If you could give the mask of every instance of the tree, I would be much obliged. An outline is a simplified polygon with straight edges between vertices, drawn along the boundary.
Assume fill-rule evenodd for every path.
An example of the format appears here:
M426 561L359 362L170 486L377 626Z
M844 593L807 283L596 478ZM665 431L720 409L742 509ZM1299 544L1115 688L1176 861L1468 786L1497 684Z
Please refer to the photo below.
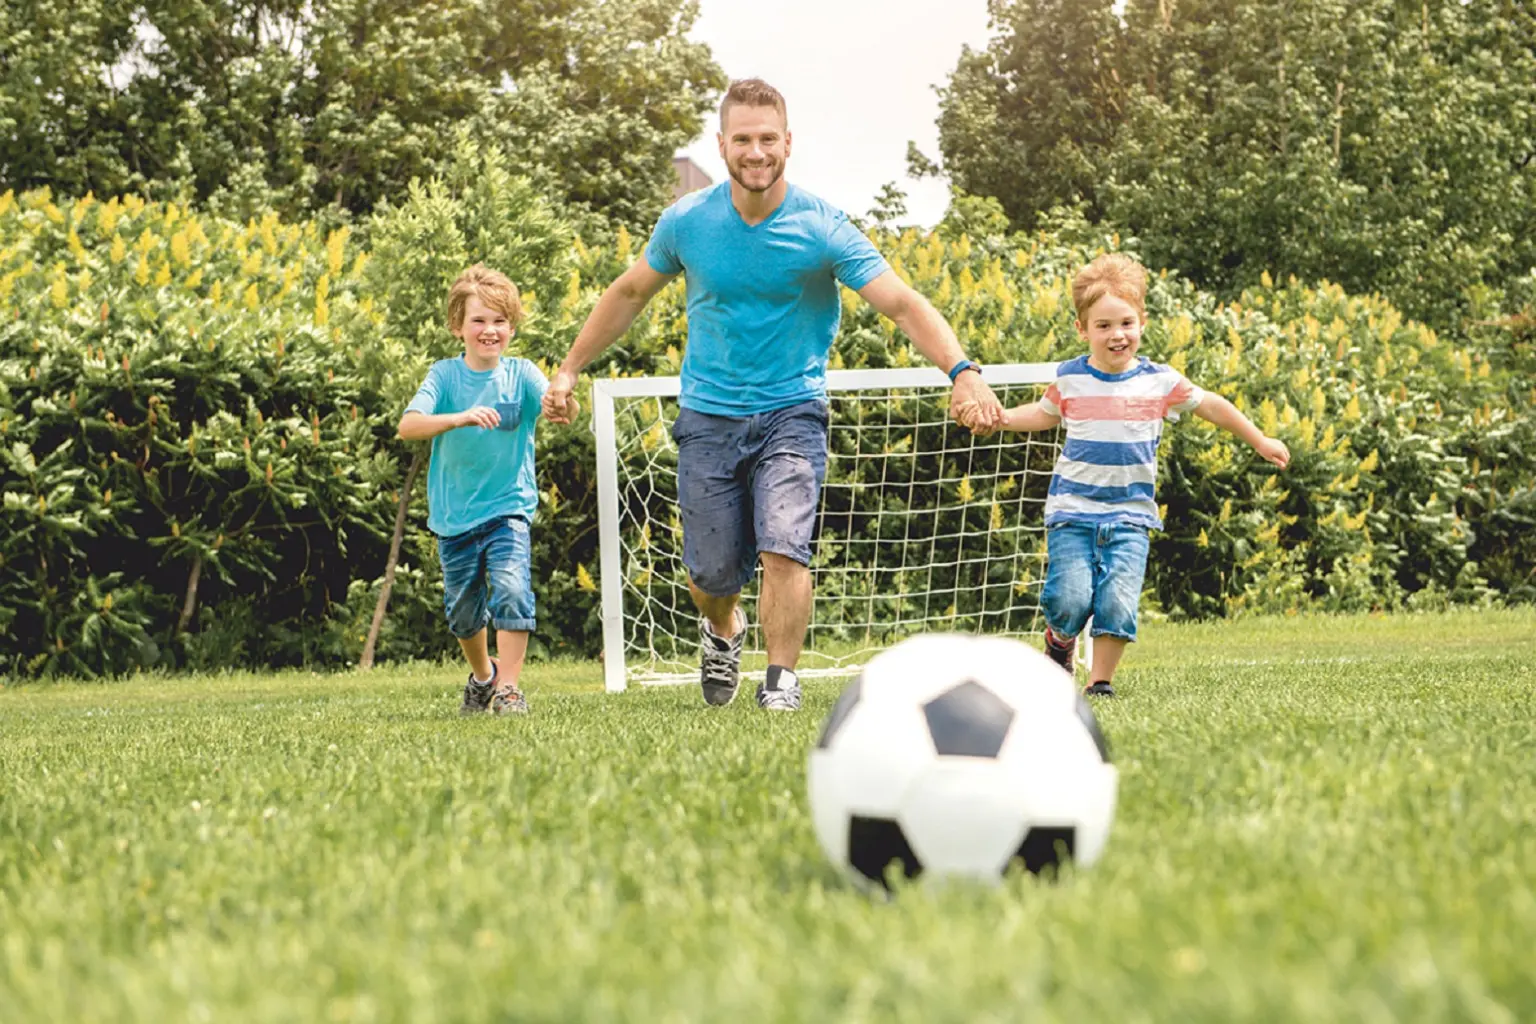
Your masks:
M993 0L997 36L985 52L965 54L942 95L941 146L947 171L965 191L998 197L1016 226L1030 226L1053 205L1080 200L1088 216L1141 237L1147 257L1229 297L1258 281L1263 272L1336 281L1358 292L1381 291L1407 312L1445 326L1482 311L1536 261L1536 21L1521 5L1499 0L1402 4L1396 0L1300 0L1278 5L1239 0L1129 0L1119 20L1102 0Z
M240 218L267 207L295 217L318 213L334 221L365 216L381 201L442 170L455 127L469 126L484 145L498 147L546 192L603 221L648 226L670 197L673 152L696 136L723 76L705 46L686 38L698 11L693 0L520 0L491 4L469 0L424 0L414 4L361 0L17 0L0 14L0 184L21 189L45 185L65 193L181 195Z

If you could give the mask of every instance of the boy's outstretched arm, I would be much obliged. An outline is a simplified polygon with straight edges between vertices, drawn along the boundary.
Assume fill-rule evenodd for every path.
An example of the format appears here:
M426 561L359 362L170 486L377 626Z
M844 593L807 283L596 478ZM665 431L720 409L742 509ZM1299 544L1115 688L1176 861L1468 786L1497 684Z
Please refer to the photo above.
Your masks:
M1001 419L995 427L989 427L973 419L974 403L966 402L957 411L957 419L979 436L987 436L999 430L1018 432L1030 432L1053 429L1060 425L1060 416L1046 410L1038 401L1003 410Z
M427 440L454 429L467 426L477 426L487 429L495 429L501 418L495 409L483 406L456 413L428 414L409 410L402 417L397 427L397 436L406 441Z
M542 401L543 414L552 422L564 424L572 421L579 410L572 396L578 375L594 358L622 335L648 303L676 275L664 275L654 269L641 257L607 288L587 318L569 352L551 381Z
M1286 445L1278 439L1264 435L1252 421L1225 398L1212 392L1206 392L1204 399L1193 410L1194 414L1232 433L1255 449L1265 460L1283 469L1288 465L1290 454Z

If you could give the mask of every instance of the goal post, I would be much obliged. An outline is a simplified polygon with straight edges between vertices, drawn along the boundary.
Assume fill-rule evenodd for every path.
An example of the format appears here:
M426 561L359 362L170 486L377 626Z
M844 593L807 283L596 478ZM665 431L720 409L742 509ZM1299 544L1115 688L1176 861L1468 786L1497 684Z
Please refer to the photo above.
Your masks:
M1045 567L1044 501L1062 438L1059 431L975 437L947 417L951 383L937 367L829 371L827 381L830 415L827 470L812 561L814 603L799 675L850 675L878 650L912 633L941 630L1039 637L1045 629L1038 602ZM615 693L631 685L694 682L698 672L697 614L688 595L676 501L676 448L670 432L679 407L680 377L595 378L592 393L599 513L599 574L605 689ZM988 365L982 375L1007 406L1035 399L1055 377L1057 363ZM749 623L743 667L747 677L765 668L755 608L756 581L742 592ZM1079 656L1091 657L1086 629Z

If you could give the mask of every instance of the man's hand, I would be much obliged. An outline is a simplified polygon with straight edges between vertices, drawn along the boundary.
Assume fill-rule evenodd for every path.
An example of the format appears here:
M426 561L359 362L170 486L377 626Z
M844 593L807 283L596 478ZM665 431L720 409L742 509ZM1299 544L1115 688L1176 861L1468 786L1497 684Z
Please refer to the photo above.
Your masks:
M1290 453L1284 442L1272 437L1265 436L1255 447L1259 455L1269 462L1282 469L1286 468L1290 460Z
M978 436L987 436L997 431L1002 425L1004 411L1002 405L979 373L968 370L962 372L956 380L952 390L950 409L951 416Z
M481 406L472 408L457 415L457 427L477 426L487 429L495 429L500 423L500 414L493 408Z
M556 373L542 399L542 410L545 417L552 422L558 424L570 424L578 414L580 408L572 393L576 383L576 374L561 370Z

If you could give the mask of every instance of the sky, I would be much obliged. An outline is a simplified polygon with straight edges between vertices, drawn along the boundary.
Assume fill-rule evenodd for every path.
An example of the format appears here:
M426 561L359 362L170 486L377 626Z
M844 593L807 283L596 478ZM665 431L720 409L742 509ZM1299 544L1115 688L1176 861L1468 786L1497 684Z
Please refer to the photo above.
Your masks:
M986 0L700 0L701 12L691 37L708 45L729 78L761 77L785 94L793 146L785 177L851 214L862 217L870 210L882 185L893 180L907 192L908 215L901 222L930 227L942 218L948 199L947 185L939 180L914 181L906 176L906 146L910 139L931 159L939 159L937 135L938 98L932 86L945 84L965 45L983 49L988 39ZM717 182L727 178L717 147L718 116L711 114L704 135L683 151Z

